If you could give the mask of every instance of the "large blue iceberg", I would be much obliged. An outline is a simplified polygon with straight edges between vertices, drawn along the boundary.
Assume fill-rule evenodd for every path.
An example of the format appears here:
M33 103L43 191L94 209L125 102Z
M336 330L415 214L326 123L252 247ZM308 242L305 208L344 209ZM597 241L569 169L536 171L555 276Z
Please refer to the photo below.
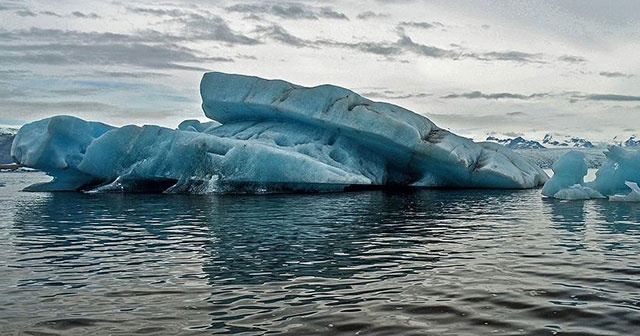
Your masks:
M279 80L268 80L256 77L213 72L205 74L200 86L205 116L215 121L203 123L193 120L184 121L176 130L155 126L126 126L118 128L69 116L56 116L25 125L15 137L11 155L18 164L42 170L54 178L51 182L30 186L27 191L155 191L188 193L283 192L341 191L352 189L389 186L406 187L531 188L543 185L549 177L540 168L506 148L493 143L477 143L440 128L426 118L395 105L371 101L347 89L330 85L307 88Z

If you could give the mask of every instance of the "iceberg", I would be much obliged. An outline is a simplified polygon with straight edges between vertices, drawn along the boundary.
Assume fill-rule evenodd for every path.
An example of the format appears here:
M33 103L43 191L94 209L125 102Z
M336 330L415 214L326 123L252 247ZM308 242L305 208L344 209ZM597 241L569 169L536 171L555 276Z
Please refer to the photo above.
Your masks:
M597 191L585 185L584 178L587 175L588 169L585 159L585 155L581 152L575 151L570 151L555 161L552 167L554 174L552 178L545 184L541 191L542 195L558 199L569 200L580 200L596 198L604 198L604 196Z
M609 146L605 153L606 161L598 170L594 181L586 183L582 180L588 170L582 153L574 151L568 153L558 159L553 166L554 176L546 183L541 192L543 196L561 199L575 200L582 199L608 198L613 201L640 201L640 193L637 185L640 181L640 151L626 150L618 146Z
M154 125L114 127L69 116L56 116L25 125L18 133L12 147L12 157L18 164L42 170L54 178L51 182L27 187L33 191L149 192L210 193L236 193L341 191L375 187L445 187L468 188L533 188L543 185L549 179L542 169L508 149L495 143L477 143L438 127L427 118L395 105L369 100L345 88L329 85L307 88L279 80L270 80L249 76L214 72L204 74L200 87L204 114L213 121L184 120L175 130Z
M625 185L627 185L631 190L632 191L628 194L624 195L625 194L619 195L613 195L609 197L610 202L611 201L630 202L640 202L640 188L637 183L628 181L625 181Z

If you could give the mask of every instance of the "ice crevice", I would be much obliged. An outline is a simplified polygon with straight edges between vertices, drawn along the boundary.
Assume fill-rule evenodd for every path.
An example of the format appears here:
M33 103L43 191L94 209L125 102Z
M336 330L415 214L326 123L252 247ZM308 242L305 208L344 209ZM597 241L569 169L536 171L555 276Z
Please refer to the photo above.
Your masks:
M40 169L55 178L51 182L33 186L28 190L89 190L95 192L124 192L153 191L199 193L312 192L352 190L353 186L370 187L401 186L418 187L495 188L534 188L542 185L548 179L542 169L506 148L500 149L484 143L477 143L438 127L427 118L395 105L372 101L344 88L328 85L307 88L279 80L269 80L251 76L214 72L204 74L200 87L204 114L213 121L205 123L187 119L176 129L150 125L114 127L69 116L54 116L25 125L16 136L12 149L13 160L22 165Z

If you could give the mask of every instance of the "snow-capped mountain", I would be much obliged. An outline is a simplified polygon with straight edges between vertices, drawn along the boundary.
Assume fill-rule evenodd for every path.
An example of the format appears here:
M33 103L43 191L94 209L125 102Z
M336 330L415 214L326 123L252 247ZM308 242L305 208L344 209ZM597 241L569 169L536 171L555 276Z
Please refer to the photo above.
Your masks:
M558 140L554 138L551 134L546 134L542 142L546 147L561 147L584 148L594 148L595 146L593 143L583 138L566 136Z
M10 127L0 126L0 135L6 135L4 134L13 135L17 134L18 130L19 130L18 128Z
M631 137L622 143L622 146L627 147L640 147L640 139L637 139L636 135L632 135Z
M486 141L495 142L500 144L511 149L544 149L545 147L538 142L533 140L527 140L522 137L510 138L501 139L493 136L486 137Z

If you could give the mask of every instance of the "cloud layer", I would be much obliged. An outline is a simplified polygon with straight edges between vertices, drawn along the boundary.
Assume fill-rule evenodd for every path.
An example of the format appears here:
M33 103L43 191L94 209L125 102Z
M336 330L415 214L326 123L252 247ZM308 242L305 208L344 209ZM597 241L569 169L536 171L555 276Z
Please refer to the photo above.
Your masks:
M367 97L394 102L442 120L460 132L478 132L470 121L501 120L503 124L490 123L486 126L517 128L520 134L574 122L576 132L592 132L599 127L614 135L620 127L619 116L640 112L640 100L635 82L640 65L630 57L640 49L640 24L627 13L640 5L612 3L598 0L583 6L600 10L590 12L570 1L559 4L544 0L532 0L526 13L512 2L499 2L500 11L484 2L464 2L375 1L363 2L333 1L321 4L300 0L267 2L241 1L159 3L148 1L131 3L88 1L82 6L28 1L0 3L0 63L7 66L0 70L0 120L30 121L43 115L64 112L107 118L120 118L116 123L138 122L155 113L165 119L167 124L177 123L179 118L200 116L197 83L203 71L215 70L251 74L271 78L281 78L307 85L330 83L357 89Z

